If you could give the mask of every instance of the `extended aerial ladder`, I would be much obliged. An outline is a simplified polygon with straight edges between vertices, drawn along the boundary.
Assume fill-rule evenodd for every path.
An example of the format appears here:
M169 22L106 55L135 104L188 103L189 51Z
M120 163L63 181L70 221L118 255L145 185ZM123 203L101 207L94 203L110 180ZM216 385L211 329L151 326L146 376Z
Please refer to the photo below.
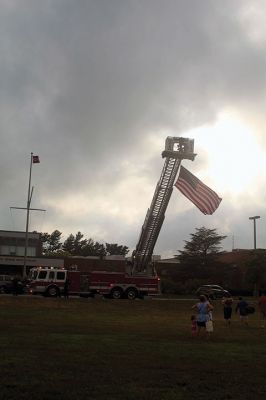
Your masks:
M166 159L163 168L160 178L157 184L150 208L148 209L136 248L132 255L132 275L141 273L150 274L153 272L152 263L152 254L165 217L165 212L167 208L172 192L175 179L182 160L187 159L193 161L196 155L194 152L194 140L180 137L166 137L165 149L162 153L162 157Z

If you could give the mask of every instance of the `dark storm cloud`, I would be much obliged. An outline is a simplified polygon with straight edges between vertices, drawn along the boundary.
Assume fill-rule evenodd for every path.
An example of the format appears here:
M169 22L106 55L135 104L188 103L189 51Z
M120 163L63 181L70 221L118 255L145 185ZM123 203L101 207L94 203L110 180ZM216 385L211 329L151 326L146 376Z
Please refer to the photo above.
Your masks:
M0 170L3 193L1 226L4 230L8 224L8 205L25 203L28 174L28 157L31 151L40 155L41 164L34 167L33 182L36 186L34 203L45 208L49 200L51 221L47 224L70 232L79 229L83 217L61 215L56 205L73 194L84 193L88 195L88 203L95 198L100 204L102 195L112 197L112 191L129 178L128 165L135 165L135 176L145 176L151 187L158 181L162 162L159 154L163 149L166 131L171 130L177 137L188 129L215 120L218 111L229 105L247 109L250 102L263 98L265 89L261 81L265 68L265 48L253 46L249 40L241 19L241 11L246 3L224 1L222 5L212 1L115 1L24 1L3 2L0 19L2 61L0 66L1 88L0 102L1 128ZM99 207L102 213L95 209L94 218L98 219L99 232L105 232L109 239L115 235L122 241L122 235L118 235L119 221L112 225L113 218ZM141 208L150 201L153 193L143 192L143 203L138 201L138 188L132 179L132 184L127 189L139 211L140 222L147 211ZM97 224L90 213L84 214L82 228L88 231ZM126 224L122 217L120 231L138 233L140 225L138 220L134 226ZM148 135L153 135L155 140L161 140L162 148L149 146ZM131 243L130 234L126 233L124 243ZM169 234L174 229L169 220ZM203 148L199 162L203 165ZM126 206L121 204L122 213Z

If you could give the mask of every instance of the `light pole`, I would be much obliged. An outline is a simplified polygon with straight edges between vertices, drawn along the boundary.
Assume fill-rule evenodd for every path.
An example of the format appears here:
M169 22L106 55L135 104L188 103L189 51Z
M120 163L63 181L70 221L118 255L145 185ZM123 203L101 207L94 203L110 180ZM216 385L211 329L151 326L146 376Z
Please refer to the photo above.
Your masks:
M261 217L259 216L252 216L254 217L249 217L250 220L253 220L254 224L254 250L256 250L256 219L258 219Z

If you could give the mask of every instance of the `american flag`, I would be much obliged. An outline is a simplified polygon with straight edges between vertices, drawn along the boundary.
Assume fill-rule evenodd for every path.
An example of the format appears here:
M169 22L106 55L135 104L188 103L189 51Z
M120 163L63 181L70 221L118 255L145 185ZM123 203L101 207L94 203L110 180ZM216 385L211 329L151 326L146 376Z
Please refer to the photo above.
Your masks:
M175 184L176 188L180 190L195 206L204 214L212 215L219 205L222 200L216 193L202 182L185 168L181 165L179 176Z
M40 163L39 156L37 155L33 155L32 158L32 162L35 163Z

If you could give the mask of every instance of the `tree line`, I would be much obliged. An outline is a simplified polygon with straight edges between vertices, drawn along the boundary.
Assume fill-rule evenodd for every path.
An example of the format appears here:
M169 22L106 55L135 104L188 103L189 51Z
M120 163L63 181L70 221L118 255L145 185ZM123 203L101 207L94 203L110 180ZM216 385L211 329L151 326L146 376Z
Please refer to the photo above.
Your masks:
M75 235L71 234L65 239L67 240L62 241L62 233L58 230L54 230L51 234L47 233L41 233L42 250L42 254L46 256L68 257L69 256L96 256L101 257L109 255L121 255L126 256L130 250L127 246L121 245L114 243L101 243L90 238L85 238L83 234L79 230Z
M126 256L130 249L126 246L113 243L101 243L90 238L85 238L83 234L79 231L75 234L70 234L63 242L62 237L62 233L58 230L54 230L51 234L47 233L41 233L42 250L42 254L48 256L98 256L100 257L108 255L121 255ZM226 237L218 234L215 229L209 229L202 227L196 229L196 233L191 235L191 241L185 241L184 250L178 250L180 254L177 256L180 260L181 263L188 264L206 265L212 262L214 257L221 249L220 244L222 240Z
M68 236L66 240L62 241L62 233L58 230L54 230L51 234L47 233L41 233L42 250L42 254L48 256L98 256L100 257L108 255L121 255L125 256L129 253L129 248L123 245L119 245L115 243L101 243L90 238L84 238L84 236L79 230L75 235L71 234ZM204 227L196 228L196 233L191 234L191 241L185 241L184 250L178 250L180 254L177 256L181 263L192 265L195 264L206 265L214 261L214 257L221 249L220 243L226 236L219 235L216 231L216 229L208 229Z

